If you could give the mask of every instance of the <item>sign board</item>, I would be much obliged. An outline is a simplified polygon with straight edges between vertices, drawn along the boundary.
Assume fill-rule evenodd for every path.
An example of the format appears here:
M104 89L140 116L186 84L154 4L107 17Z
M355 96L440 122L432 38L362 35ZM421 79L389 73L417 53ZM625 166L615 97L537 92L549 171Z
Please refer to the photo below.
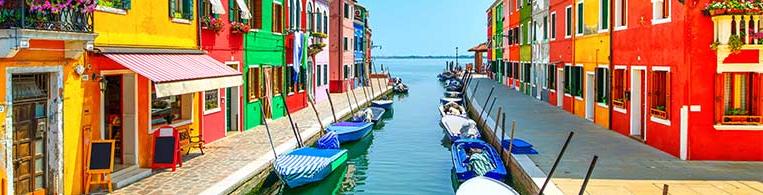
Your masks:
M88 161L88 172L100 172L111 173L113 169L114 159L114 150L115 140L102 140L100 141L94 141L90 143Z
M154 169L167 168L171 168L174 172L178 164L182 165L182 161L180 160L179 139L179 135L177 129L171 126L162 126L158 131L153 134L154 139L153 146L153 152L152 168Z

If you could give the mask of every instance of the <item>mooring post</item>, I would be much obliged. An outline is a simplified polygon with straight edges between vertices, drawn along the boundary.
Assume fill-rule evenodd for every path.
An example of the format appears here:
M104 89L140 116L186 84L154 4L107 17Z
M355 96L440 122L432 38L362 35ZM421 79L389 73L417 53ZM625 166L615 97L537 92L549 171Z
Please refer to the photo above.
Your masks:
M368 99L369 97L367 93L366 87L365 84L361 87L363 88L363 92L365 97L365 100L363 101L368 102L371 100Z
M269 126L266 119L264 118L265 114L264 109L260 109L261 113L261 118L264 125L265 126L268 137L269 142L274 155L274 159L278 159L278 156L276 152L275 148L270 131ZM275 167L275 164L274 165Z
M373 86L373 78L368 77L370 78L368 79L370 79L368 83L369 83L369 85L371 92L371 98L373 99L377 98L375 96L375 94Z
M513 147L514 134L516 127L516 121L512 121L512 125L510 134L509 147L508 145L509 156L509 160L511 160L512 153L511 151Z
M319 114L316 107L315 106L315 102L314 98L310 98L309 96L308 101L310 103L312 110L313 110L317 120L321 129L320 133L321 131L322 133L325 129L323 125Z
M552 178L553 174L557 167L563 155L564 154L569 143L574 134L574 132L570 132L563 146L554 163L550 171L549 172L547 177L539 191L539 194L543 194L543 192L551 178Z
M294 123L293 126L294 124L297 134L296 141L297 139L298 144L301 148L304 144L304 142L302 138L301 133L299 128L298 123Z
M287 116L291 125L291 127L296 138L297 136L298 138L298 133L296 129L293 121L289 111L288 109L288 105L286 104L285 97L287 96L283 95L281 99L283 104L284 104L284 109L287 114ZM297 145L300 147L302 147L302 144L300 143Z
M476 92L479 86L480 82L481 81L477 81L477 82L474 89L473 90L472 94L471 92L470 94L474 95ZM473 95L472 98L474 98Z
M663 184L663 189L662 194L664 195L668 195L669 193L668 194L669 190L669 185L667 184Z
M501 114L499 113L502 113L502 107L499 107L498 110L498 114L496 115L497 117L495 121L495 125L492 131L490 132L493 133L493 135L497 135L496 134L500 120ZM487 124L483 124L483 125L487 127Z
M354 114L354 110L351 103L352 103L352 99L351 101L349 94L349 91L348 91L345 93L346 95L349 106L350 110L351 111L349 112Z
M359 103L359 102L355 94L355 91L353 90L351 90L351 93L354 100L355 100L356 106L357 109L360 110L361 106Z
M487 124L485 123L487 123L487 118L491 117L490 116L491 111L492 113L493 106L494 106L496 101L496 97L493 97L493 100L489 108L485 119L483 123ZM499 112L498 114L500 114Z
M487 97L485 101L484 106L482 106L482 110L481 110L479 115L478 120L482 120L482 114L486 111L485 108L486 108L488 103L489 103L490 97L492 97L493 92L495 88L495 86L493 86L490 91L488 96Z
M587 171L587 173L584 180L580 190L579 193L579 195L583 195L585 191L587 185L589 181L595 166L598 159L598 155L594 155L593 159Z
M333 122L337 122L338 121L335 111L335 107L334 109L333 103L331 98L331 94L329 93L329 89L327 89L325 90L329 101L332 114L334 120L333 121Z
M498 144L500 148L501 154L500 153L502 159L503 158L504 152L503 146L503 142L505 139L505 113L502 113L501 116L501 136L500 143ZM512 130L512 135L513 133L513 128Z

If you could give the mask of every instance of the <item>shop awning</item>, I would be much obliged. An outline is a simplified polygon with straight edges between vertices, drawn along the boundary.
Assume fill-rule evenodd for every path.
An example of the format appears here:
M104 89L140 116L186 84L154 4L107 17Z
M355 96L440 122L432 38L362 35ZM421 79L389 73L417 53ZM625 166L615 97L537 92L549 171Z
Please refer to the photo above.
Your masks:
M251 13L247 6L247 5L244 0L236 0L236 4L237 4L241 12L240 15L241 19L243 19L247 20L251 18Z
M161 97L184 94L203 91L238 86L242 85L242 80L240 72L204 54L168 54L113 53L104 55L118 63L139 74L146 77L154 82L156 95L157 97Z
M222 0L211 0L209 1L211 5L212 11L215 14L225 14L225 9L221 1Z

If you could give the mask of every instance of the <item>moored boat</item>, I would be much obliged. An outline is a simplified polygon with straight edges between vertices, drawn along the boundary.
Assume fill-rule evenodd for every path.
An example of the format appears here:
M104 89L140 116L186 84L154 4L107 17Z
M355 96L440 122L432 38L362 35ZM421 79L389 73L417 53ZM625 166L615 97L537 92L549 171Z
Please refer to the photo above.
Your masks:
M461 98L454 98L444 97L440 99L440 103L442 104L446 104L450 102L454 102L458 104L461 104L463 99Z
M281 155L274 161L275 171L279 177L288 187L293 188L305 185L311 183L323 180L335 170L345 164L347 160L347 151L343 149L328 149L306 148L300 148Z
M494 148L482 140L476 139L460 139L453 142L451 148L452 156L452 160L454 167L456 176L459 182L463 182L469 179L479 176L484 176L498 180L503 181L507 174L507 173L501 158Z
M366 122L338 122L333 124L332 124L326 128L328 132L329 131L336 133L338 137L340 143L350 142L359 140L368 134L372 129L374 123Z
M467 117L466 112L466 111L463 106L460 105L455 102L449 102L445 104L442 104L438 107L440 112L441 116L452 115L464 117Z
M391 100L374 100L370 102L373 107L378 107L383 108L388 110L392 108L393 101Z
M446 115L441 118L441 124L449 135L451 142L462 138L479 138L480 134L478 130L474 121L466 117L453 115Z
M359 113L358 115L354 116L349 120L352 122L369 122L377 123L382 117L386 111L384 108L374 107L369 107L364 110L364 111Z
M519 195L519 193L513 189L513 188L502 182L488 177L480 176L468 180L461 184L456 192L456 195L515 195Z
M446 91L445 93L444 91L444 96L450 98L460 98L461 96L461 92L453 91Z

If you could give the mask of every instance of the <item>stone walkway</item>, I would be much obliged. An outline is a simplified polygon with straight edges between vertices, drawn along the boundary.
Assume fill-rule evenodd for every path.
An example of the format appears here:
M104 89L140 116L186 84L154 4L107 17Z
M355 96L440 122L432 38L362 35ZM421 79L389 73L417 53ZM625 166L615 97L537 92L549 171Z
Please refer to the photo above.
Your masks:
M272 158L273 154L264 125L260 125L254 129L226 137L206 145L205 154L186 161L174 172L162 171L123 188L115 190L112 194L139 194L143 195L160 194L199 194L212 187L218 188L222 187L227 188L229 183L223 183L230 175L254 170L241 170L251 167L252 162L264 159ZM287 116L268 122L274 143L277 147L276 151L283 152L277 148L290 149L296 143ZM292 118L298 125L304 139L308 139L310 131L315 132L319 127L318 121L312 108L308 107L292 114ZM338 117L344 116L350 112L346 93L330 94ZM333 119L329 102L326 100L315 105L319 113L321 120L325 126ZM386 79L378 79L380 82L372 81L376 96L380 95L379 90L386 87ZM361 105L368 101L362 88L358 88L354 92ZM350 93L353 108L357 107L355 100ZM371 96L371 89L366 87L366 95ZM262 164L268 165L269 161Z
M517 122L516 136L533 144L540 154L528 156L543 172L548 173L569 132L574 130L575 134L552 180L564 194L577 194L593 155L598 155L599 159L587 188L588 194L661 194L663 184L668 184L670 194L763 194L763 162L685 161L644 144L580 118L542 101L530 97L488 79L475 79L473 83L480 83L473 100L482 107L491 88L495 86L494 97L498 96L490 117L494 118L499 107L506 111L507 127L513 121ZM468 90L470 94L476 85L472 84Z

